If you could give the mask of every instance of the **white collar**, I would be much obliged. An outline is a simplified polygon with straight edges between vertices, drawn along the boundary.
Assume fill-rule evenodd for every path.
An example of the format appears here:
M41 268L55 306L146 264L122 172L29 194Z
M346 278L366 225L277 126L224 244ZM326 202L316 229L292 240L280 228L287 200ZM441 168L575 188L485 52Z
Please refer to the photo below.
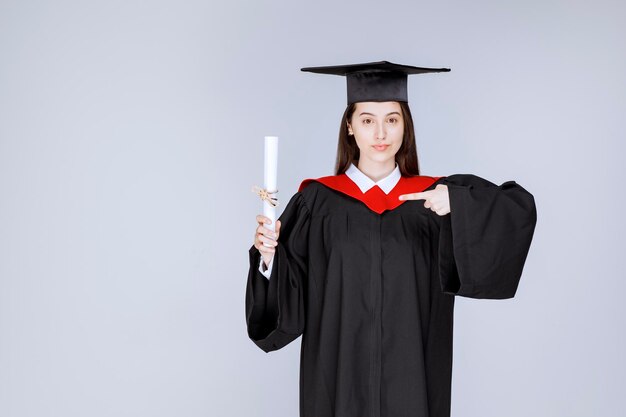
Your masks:
M379 181L375 182L361 171L352 163L345 173L360 189L364 193L377 184L387 195L396 185L401 177L400 169L396 162L395 168L389 175Z

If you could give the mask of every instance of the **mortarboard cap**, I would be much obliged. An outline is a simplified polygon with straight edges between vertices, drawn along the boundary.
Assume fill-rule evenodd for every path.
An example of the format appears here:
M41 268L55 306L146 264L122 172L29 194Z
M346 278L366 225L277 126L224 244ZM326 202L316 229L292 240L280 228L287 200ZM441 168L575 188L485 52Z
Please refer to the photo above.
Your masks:
M407 85L408 75L435 72L450 72L449 68L428 68L397 64L386 61L333 66L309 67L301 68L301 71L346 76L347 84L347 97L348 105L353 103L367 101L399 101L408 102Z

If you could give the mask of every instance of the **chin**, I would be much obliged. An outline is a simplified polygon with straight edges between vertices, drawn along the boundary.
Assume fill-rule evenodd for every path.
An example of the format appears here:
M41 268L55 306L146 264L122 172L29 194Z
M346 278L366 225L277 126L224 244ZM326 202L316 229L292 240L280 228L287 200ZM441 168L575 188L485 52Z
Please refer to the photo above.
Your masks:
M386 155L382 155L378 154L377 155L373 155L370 159L375 162L380 163L384 163L390 161L394 162L395 164L395 154Z

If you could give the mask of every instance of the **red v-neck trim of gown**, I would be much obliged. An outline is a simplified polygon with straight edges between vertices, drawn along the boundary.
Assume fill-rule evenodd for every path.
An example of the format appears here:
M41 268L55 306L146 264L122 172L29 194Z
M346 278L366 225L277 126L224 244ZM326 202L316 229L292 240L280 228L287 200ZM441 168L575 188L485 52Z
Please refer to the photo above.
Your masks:
M403 194L419 192L423 191L442 177L420 176L408 177L402 176L394 188L387 194L376 184L364 193L360 189L355 182L354 182L345 174L322 177L315 179L305 179L301 184L298 191L302 191L310 182L315 181L319 182L326 186L356 199L362 202L373 211L380 214L387 210L393 210L408 200L399 200L398 197Z

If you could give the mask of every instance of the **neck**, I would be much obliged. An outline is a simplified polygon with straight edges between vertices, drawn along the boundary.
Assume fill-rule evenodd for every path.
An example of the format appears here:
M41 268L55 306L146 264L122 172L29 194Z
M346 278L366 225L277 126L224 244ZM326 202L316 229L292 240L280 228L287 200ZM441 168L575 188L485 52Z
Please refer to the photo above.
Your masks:
M392 159L387 161L381 162L376 162L368 160L359 159L357 167L360 168L358 169L375 182L379 181L389 175L395 168L395 160Z

